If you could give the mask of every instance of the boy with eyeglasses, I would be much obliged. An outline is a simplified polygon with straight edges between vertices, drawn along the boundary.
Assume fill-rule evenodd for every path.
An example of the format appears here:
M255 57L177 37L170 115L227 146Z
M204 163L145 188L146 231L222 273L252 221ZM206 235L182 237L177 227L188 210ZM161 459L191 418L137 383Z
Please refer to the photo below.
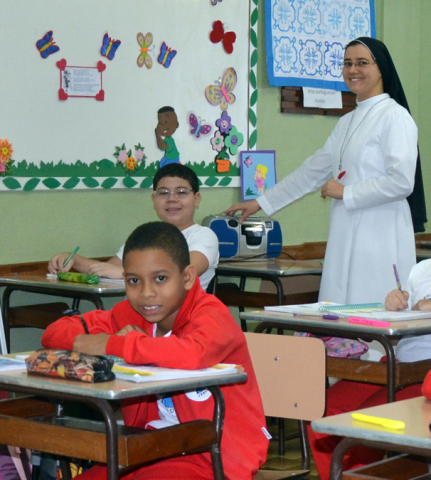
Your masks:
M187 241L190 253L191 264L195 266L203 289L206 290L215 273L219 258L218 239L214 232L209 228L196 224L193 219L195 210L199 205L201 198L198 179L194 171L184 165L174 163L169 164L158 170L153 180L153 191L152 198L157 215L161 220L174 225L181 230ZM100 262L93 259L86 258L76 254L63 269L63 263L69 257L70 253L63 253L55 256L49 261L48 269L50 273L56 274L60 271L68 271L72 268L81 273L91 274L109 278L118 279L122 278L123 272L122 260L124 244L114 257L110 258L107 262Z

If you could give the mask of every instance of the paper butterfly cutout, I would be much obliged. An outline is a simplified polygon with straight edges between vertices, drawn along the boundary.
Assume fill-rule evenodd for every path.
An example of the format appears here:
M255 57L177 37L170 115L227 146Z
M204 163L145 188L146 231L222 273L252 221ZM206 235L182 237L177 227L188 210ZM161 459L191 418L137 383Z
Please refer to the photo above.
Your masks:
M232 92L237 82L237 76L236 71L232 68L228 68L225 72L221 81L219 85L212 85L208 86L205 90L205 95L208 101L214 106L219 105L222 110L227 110L229 104L233 104L235 102L236 98Z
M201 120L201 118L196 116L195 112L191 112L187 115L188 119L188 122L192 128L189 133L199 139L202 135L207 135L211 132L212 128L212 125L204 123L204 120Z
M244 164L249 168L252 163L253 163L252 160L251 156L247 156L245 160L244 159Z
M116 51L122 42L119 40L114 40L109 37L107 33L106 32L103 38L103 43L100 51L102 55L106 57L110 60L114 58Z
M217 5L217 2L221 2L223 0L211 0L212 5L215 5L213 6Z
M212 43L218 43L221 41L226 52L226 53L231 54L233 51L233 44L236 40L236 36L235 32L231 31L229 32L225 32L222 22L218 20L213 23L213 29L210 34L210 39Z
M166 68L170 67L171 62L177 53L177 51L172 49L167 46L165 42L163 42L161 48L160 53L158 58L158 62L161 64Z
M141 52L137 59L137 63L138 67L142 67L145 63L146 69L152 69L153 61L149 53L150 53L154 46L151 49L149 48L153 41L153 34L149 31L145 36L140 31L137 35L137 40L141 48Z
M53 36L53 31L51 30L46 33L42 38L36 42L36 46L40 53L41 57L45 59L50 55L59 51L60 49L59 47L55 45L55 41L54 43L52 36Z

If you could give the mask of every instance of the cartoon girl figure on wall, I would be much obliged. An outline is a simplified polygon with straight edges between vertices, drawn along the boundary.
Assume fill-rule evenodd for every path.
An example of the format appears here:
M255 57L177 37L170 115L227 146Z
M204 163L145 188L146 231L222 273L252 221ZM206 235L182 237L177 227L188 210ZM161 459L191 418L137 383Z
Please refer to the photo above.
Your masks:
M260 164L256 166L256 169L254 177L256 187L259 195L264 193L266 175L268 171L267 167L261 164Z

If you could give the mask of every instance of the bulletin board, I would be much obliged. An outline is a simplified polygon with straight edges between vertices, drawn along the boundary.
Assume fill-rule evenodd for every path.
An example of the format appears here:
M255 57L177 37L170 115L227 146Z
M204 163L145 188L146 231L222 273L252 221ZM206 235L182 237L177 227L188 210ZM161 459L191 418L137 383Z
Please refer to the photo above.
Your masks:
M0 62L2 73L0 131L0 191L66 190L81 189L146 188L152 187L152 179L166 153L160 146L155 133L161 107L172 107L178 120L178 126L172 135L180 163L190 166L197 174L203 186L240 186L240 150L254 150L257 141L256 86L258 0L90 0L76 0L72 2L15 0L2 5L2 24L0 30Z

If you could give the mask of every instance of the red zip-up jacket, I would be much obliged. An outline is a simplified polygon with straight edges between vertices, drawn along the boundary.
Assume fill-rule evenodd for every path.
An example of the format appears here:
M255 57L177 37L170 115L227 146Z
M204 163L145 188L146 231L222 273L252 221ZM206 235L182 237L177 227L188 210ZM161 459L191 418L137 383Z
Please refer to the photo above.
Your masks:
M243 366L248 376L246 383L221 386L225 402L225 418L221 446L225 477L230 480L251 480L266 458L268 446L268 440L262 429L266 424L260 395L243 333L226 306L214 296L204 292L198 280L189 292L179 312L169 337L153 337L153 326L134 310L127 300L120 302L110 311L95 310L84 315L90 334L105 332L112 335L107 344L106 354L122 357L127 363L140 364L150 363L163 367L189 369L201 369L220 363L238 364ZM79 316L61 318L46 329L42 337L42 345L46 348L59 348L72 350L75 337L84 332ZM193 395L180 393L172 396L179 422L185 422L198 419L212 419L214 402L211 396L202 401ZM149 396L144 398L128 400L123 406L124 424L144 428L148 422L159 419L156 396ZM148 335L133 331L123 337L114 334L129 324L140 326ZM211 464L210 453L203 453L204 458Z

